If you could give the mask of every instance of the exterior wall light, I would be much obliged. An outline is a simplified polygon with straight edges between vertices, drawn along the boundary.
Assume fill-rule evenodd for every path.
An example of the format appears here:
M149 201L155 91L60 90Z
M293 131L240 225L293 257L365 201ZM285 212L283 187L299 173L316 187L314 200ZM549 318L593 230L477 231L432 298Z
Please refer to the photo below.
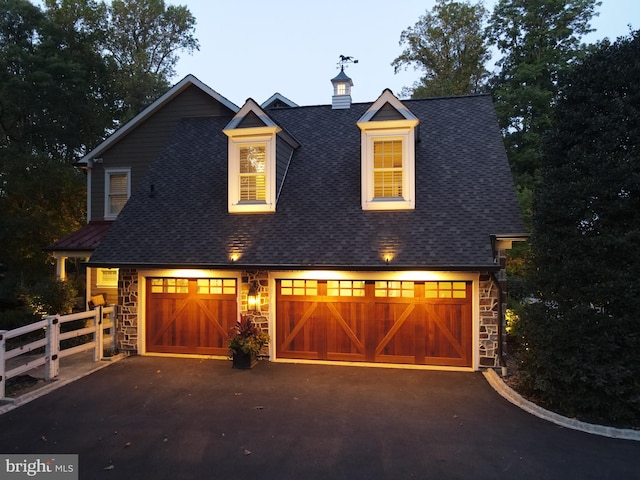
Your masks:
M258 311L259 307L260 296L259 291L259 283L255 280L251 282L247 297L247 307L249 311L254 312Z

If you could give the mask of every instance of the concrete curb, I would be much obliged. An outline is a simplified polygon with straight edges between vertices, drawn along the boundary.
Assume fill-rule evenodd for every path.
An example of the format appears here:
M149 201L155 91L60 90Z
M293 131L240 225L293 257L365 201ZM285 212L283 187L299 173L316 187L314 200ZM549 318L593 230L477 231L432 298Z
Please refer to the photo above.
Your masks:
M4 405L0 405L0 415L1 415L43 396L49 393L106 367L126 357L126 355L120 354L94 363L91 367L68 375L61 374L56 379L51 381L41 388L28 392L14 399L6 399L9 401Z
M592 424L568 418L547 410L527 400L508 386L493 369L489 369L483 372L483 374L489 383L499 394L510 402L528 412L540 418L551 422L563 427L581 431L587 433L625 440L640 441L640 431L629 429L619 429L617 428Z

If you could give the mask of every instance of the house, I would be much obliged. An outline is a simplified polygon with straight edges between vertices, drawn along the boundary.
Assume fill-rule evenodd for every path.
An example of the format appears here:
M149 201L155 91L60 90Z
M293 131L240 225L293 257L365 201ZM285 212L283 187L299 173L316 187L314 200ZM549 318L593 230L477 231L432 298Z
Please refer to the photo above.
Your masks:
M57 258L85 255L88 259L87 294L101 293L118 306L118 345L121 350L142 354L227 356L226 335L241 313L249 315L272 336L268 356L274 361L350 362L472 370L499 365L503 322L506 249L526 236L491 97L483 95L401 101L387 89L371 103L351 102L352 80L342 71L333 80L331 104L300 107L278 93L261 105L249 98L240 109L190 75L81 160L87 171L89 221L85 228L51 248Z

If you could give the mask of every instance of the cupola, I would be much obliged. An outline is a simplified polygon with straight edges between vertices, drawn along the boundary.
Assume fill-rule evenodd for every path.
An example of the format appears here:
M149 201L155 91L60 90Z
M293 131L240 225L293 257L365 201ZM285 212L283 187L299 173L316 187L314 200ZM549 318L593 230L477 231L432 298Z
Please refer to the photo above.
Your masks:
M331 81L333 85L332 109L348 109L351 105L351 88L353 84L352 78L348 77L344 70L345 64L350 63L358 63L358 60L354 60L353 57L341 55L338 64L340 67L340 73L335 77Z

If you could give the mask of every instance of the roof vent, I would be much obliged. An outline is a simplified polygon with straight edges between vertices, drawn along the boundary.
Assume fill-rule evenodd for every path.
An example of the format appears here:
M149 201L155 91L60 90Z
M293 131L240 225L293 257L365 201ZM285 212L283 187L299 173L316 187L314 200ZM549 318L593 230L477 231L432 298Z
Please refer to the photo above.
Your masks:
M350 56L340 55L340 60L338 64L340 67L340 72L335 78L331 79L334 89L332 100L332 109L346 109L350 108L351 102L351 87L353 86L353 82L350 77L348 77L344 71L345 65L349 63L357 63L359 61Z

